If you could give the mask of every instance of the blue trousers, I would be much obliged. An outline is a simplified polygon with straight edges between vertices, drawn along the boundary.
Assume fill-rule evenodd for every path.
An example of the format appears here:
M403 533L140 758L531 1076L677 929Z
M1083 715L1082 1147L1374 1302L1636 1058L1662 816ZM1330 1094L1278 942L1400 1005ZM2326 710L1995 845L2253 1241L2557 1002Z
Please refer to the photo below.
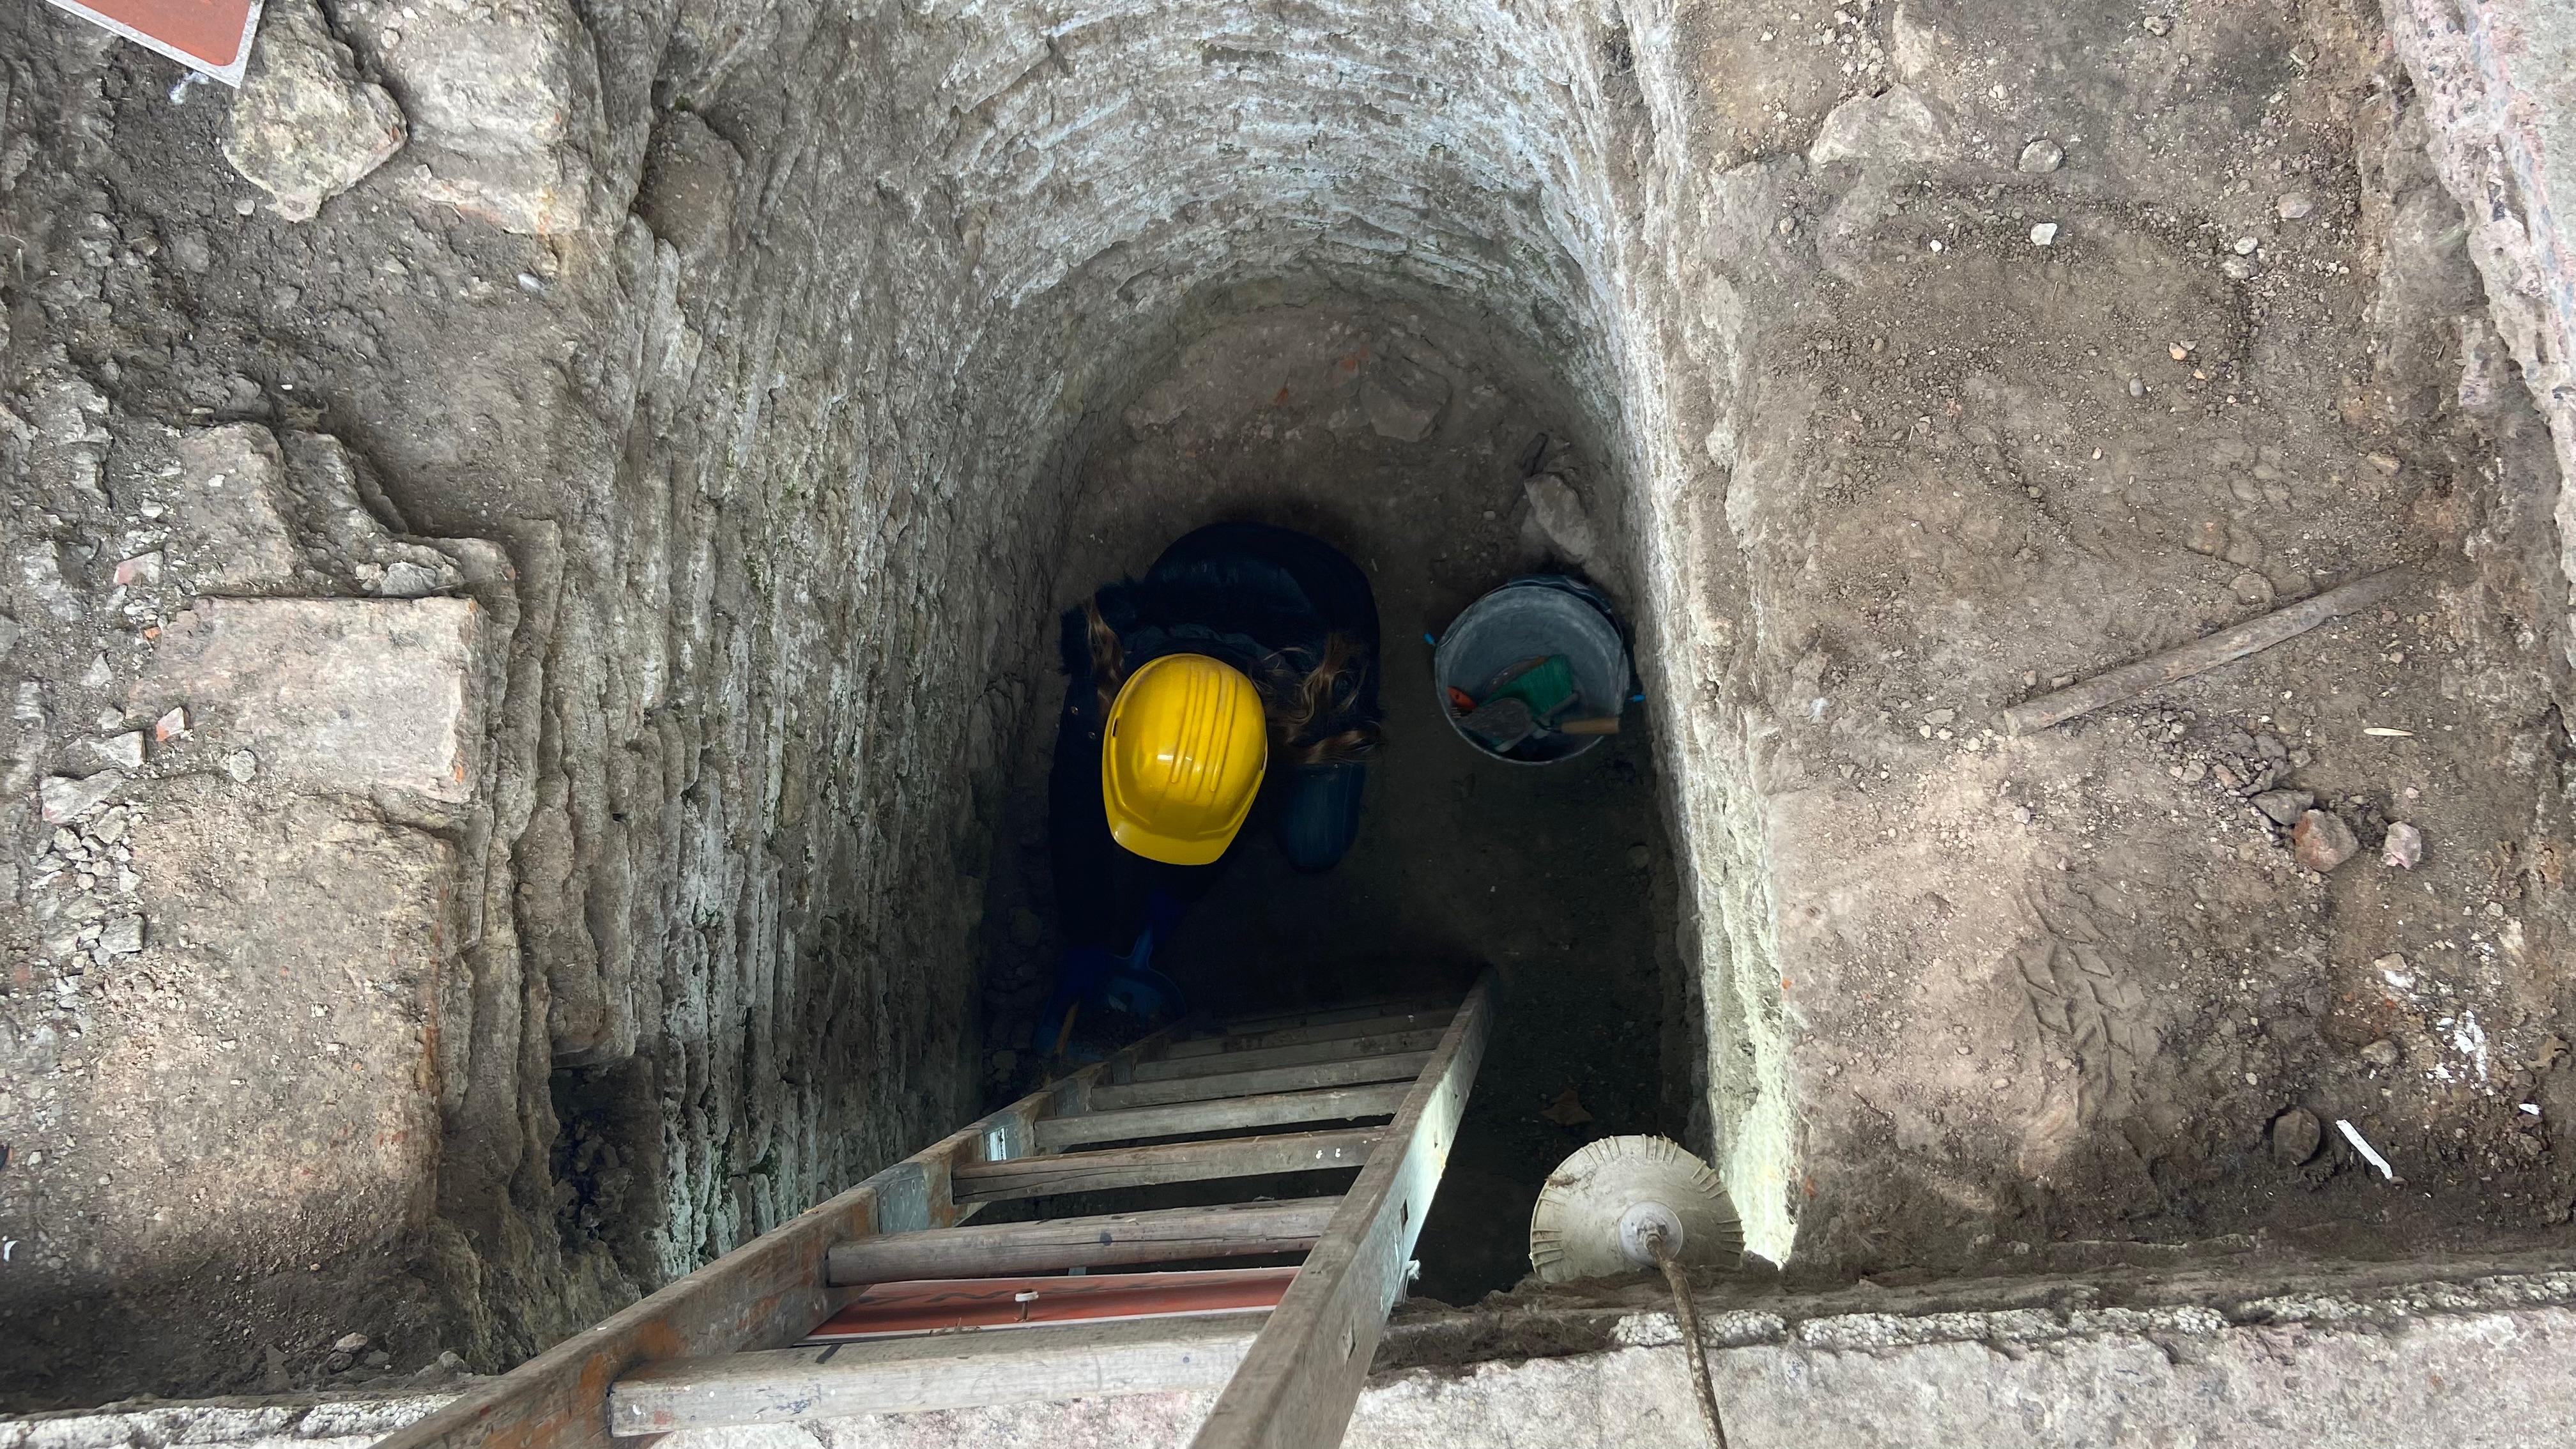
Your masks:
M1068 948L1059 956L1054 989L1031 1043L1040 1052L1049 1051L1077 1002L1124 1012L1149 1020L1186 1014L1186 1000L1180 988L1152 964L1156 948L1169 938L1187 909L1184 897L1167 888L1148 891L1145 926L1123 952L1097 946ZM1327 870L1347 853L1357 834L1366 776L1364 763L1298 767L1278 800L1272 828L1278 844L1293 867L1306 873ZM1207 875L1192 872L1202 882Z

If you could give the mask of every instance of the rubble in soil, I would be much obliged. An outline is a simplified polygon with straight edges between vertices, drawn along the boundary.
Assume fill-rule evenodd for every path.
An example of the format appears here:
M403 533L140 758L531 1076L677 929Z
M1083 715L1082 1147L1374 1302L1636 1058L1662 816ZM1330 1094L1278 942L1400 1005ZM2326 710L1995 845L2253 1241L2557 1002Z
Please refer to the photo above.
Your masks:
M12 839L35 845L0 868L20 908L0 918L10 977L0 1008L10 1047L0 1191L16 1288L6 1309L19 1335L77 1344L87 1324L133 1333L100 1299L195 1304L180 1332L265 1386L395 1364L382 1348L324 1367L357 1318L422 1365L438 1357L441 1304L413 1269L432 1217L442 1136L438 1100L418 1087L458 1070L464 984L456 946L472 918L452 897L488 841L460 828L455 812L487 785L488 620L509 615L508 565L488 543L406 537L380 518L372 484L335 437L242 423L181 431L139 423L76 374L23 376L7 454L28 485L8 499L15 687L7 755Z
M2502 381L2450 200L2429 175L2405 79L2370 50L2370 24L2318 12L2302 28L2194 12L2192 26L2116 42L2148 64L2023 108L1934 70L1919 129L1853 126L1856 174L1793 199L1782 227L1818 238L1817 306L1776 338L1734 485L1775 629L1765 684L1784 728L1775 759L1784 979L1811 1173L1793 1199L1801 1252L1865 1269L1955 1263L2071 1237L2179 1241L2256 1227L2322 1246L2397 1252L2568 1223L2576 1085L2557 1064L2565 1028L2564 629L2546 526L2560 483L2528 401ZM2393 564L2417 581L2394 602L2129 703L2020 739L2000 734L2000 708ZM1988 51L2020 25L1969 7L1906 7L1939 44ZM2043 128L2047 155L1981 185L1937 181L1980 129L1991 155L2029 154ZM2273 1128L2296 1113L2331 1125L2294 1152ZM2352 1137L2399 1165L2389 1182Z
M0 1370L0 1399L36 1407L146 1393L268 1390L502 1365L612 1310L767 1214L779 1217L887 1150L863 1131L763 1158L746 1114L810 1120L783 1084L752 1093L735 1062L756 1033L724 982L727 941L688 939L675 1004L739 1021L653 1055L694 1117L666 1139L659 1083L615 1068L659 1032L660 896L630 890L629 849L657 857L662 799L697 785L698 770L637 771L662 746L686 760L690 730L628 737L616 758L581 742L669 676L667 644L707 657L690 630L637 607L624 634L566 591L615 540L565 537L550 515L571 478L603 479L583 388L616 394L631 371L557 365L609 308L545 295L566 254L599 255L577 235L548 244L388 196L420 176L380 166L390 103L311 4L272 12L238 104L72 18L40 7L0 19L0 200L24 270L7 285L0 421L0 653L10 711L0 731L0 1127L0 1334L35 1347ZM403 73L413 162L460 138L438 88L494 80L493 57L469 74ZM557 1077L604 1058L618 1088L569 1134L617 1140L555 1161ZM701 869L648 871L703 922L730 912L741 868L721 849ZM508 200L509 117L475 121L476 195ZM623 1154L657 1176L613 1225L584 1212L616 1182ZM932 1090L880 1110L886 1137L953 1114ZM334 158L314 128L356 122L355 150ZM348 84L354 110L291 87ZM710 551L695 578L742 580ZM548 688L585 701L549 716Z

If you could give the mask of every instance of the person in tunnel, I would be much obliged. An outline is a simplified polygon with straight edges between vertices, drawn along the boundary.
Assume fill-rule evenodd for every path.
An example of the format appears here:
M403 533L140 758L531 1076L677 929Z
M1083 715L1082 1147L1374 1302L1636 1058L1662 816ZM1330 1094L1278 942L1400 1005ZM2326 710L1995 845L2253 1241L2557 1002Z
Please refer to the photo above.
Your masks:
M1379 743L1379 628L1372 590L1356 563L1318 538L1265 523L1222 523L1201 528L1170 544L1141 578L1111 584L1062 616L1062 652L1067 684L1050 779L1050 847L1063 946L1035 1045L1062 1053L1084 1002L1150 1018L1182 1010L1180 991L1154 966L1154 952L1236 852L1247 820L1266 813L1270 834L1295 869L1318 872L1338 863L1356 838L1368 757Z

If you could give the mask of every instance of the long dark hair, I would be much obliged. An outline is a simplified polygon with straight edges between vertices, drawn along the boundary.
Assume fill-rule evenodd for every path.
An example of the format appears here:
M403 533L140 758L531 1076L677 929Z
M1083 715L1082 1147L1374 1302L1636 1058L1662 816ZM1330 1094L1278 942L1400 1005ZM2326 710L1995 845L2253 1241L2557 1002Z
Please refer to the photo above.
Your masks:
M1312 732L1331 717L1338 705L1358 695L1367 670L1375 665L1361 641L1335 631L1310 666L1297 657L1306 651L1272 653L1251 677L1263 699L1274 755L1293 766L1353 762L1373 754L1383 736L1375 722L1366 722L1310 739ZM1105 719L1126 676L1124 646L1115 629L1105 620L1095 597L1084 602L1085 634L1101 716Z

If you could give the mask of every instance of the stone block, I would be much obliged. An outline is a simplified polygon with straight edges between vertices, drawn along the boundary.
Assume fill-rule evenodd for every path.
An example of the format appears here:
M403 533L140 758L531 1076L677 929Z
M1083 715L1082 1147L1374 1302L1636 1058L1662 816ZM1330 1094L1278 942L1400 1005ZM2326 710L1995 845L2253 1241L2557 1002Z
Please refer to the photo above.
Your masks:
M365 500L382 499L358 456L335 436L311 433L286 433L280 440L285 461L284 481L298 535L310 562L325 573L345 578L364 591L386 597L420 597L454 588L463 581L452 561L432 546L397 541ZM390 503L379 503L390 514Z
M2576 378L2569 366L2576 328L2576 112L2566 99L2566 78L2576 61L2576 20L2563 5L2537 0L2498 0L2467 6L2440 0L2386 0L2383 9L2393 50L2410 74L2430 131L2427 154L2468 221L2467 249L2480 275L2492 326L2519 365L2531 397L2549 424L2562 476L2576 476ZM2556 516L2561 569L2576 568L2576 490L2562 490Z
M0 749L0 791L13 797L34 784L44 768L49 749L50 714L46 707L44 685L35 679L19 680L13 695L6 732L0 739L5 741L5 749Z
M223 145L225 157L244 178L268 192L279 215L298 221L314 218L323 202L351 188L402 147L406 132L402 111L387 91L360 76L347 47L334 37L315 0L268 0L241 89L229 114Z
M1360 382L1359 399L1372 429L1382 437L1405 442L1420 442L1432 434L1449 400L1449 381L1436 373L1404 358L1389 358L1377 366Z
M1836 107L1825 119L1808 151L1809 166L1819 168L1838 162L1891 165L1942 165L1958 160L1957 147L1948 127L1919 94L1905 86L1894 86L1876 95L1856 97Z
M16 574L22 597L30 599L58 621L71 622L79 620L85 612L81 600L67 582L61 546L52 540L36 540L21 545L15 550Z
M392 790L444 805L465 804L478 789L484 720L479 608L471 599L434 598L402 601L351 599L213 599L173 619L131 697L135 708L153 711L184 705L202 747L217 759L248 750L259 770L305 788L357 794Z
M561 0L419 0L402 5L355 0L342 11L342 20L378 60L413 126L413 154L420 160L413 184L419 195L517 233L539 235L612 227L624 217L607 197L593 158L606 144L600 119L598 57L577 13Z
M79 818L102 804L125 784L125 777L116 770L104 770L86 777L57 776L47 779L41 791L42 818L49 824L64 824Z
M365 1444L404 1427L444 1407L455 1395L444 1392L399 1391L379 1397L317 1404L300 1418L295 1426L295 1437L308 1443L350 1439Z
M1530 511L1530 522L1547 545L1597 583L1617 583L1609 552L1582 496L1562 475L1542 472L1523 480L1523 493Z
M670 242L686 258L701 259L723 244L729 234L745 167L741 154L692 112L674 111L661 118L652 135L635 209L659 238Z
M272 434L257 424L235 424L183 434L177 447L181 466L170 547L195 588L216 592L283 587L292 584L298 556L285 512L287 501L282 454Z

